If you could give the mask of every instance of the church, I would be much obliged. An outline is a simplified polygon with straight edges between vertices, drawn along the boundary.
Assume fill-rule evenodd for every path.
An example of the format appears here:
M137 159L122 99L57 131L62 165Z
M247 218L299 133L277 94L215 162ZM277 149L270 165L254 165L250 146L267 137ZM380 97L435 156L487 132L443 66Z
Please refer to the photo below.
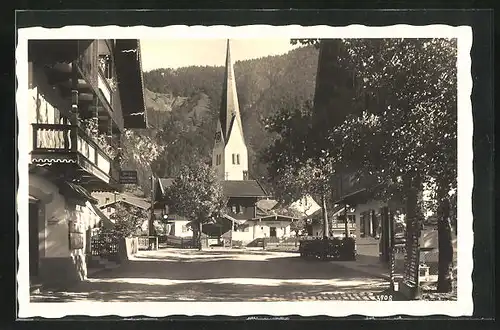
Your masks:
M228 206L229 212L221 219L217 219L216 224L207 224L203 226L203 232L210 236L221 236L232 245L240 244L245 245L257 239L261 239L265 237L277 239L290 236L290 225L294 218L272 214L263 214L257 207L257 201L270 197L260 183L251 177L248 170L249 166L248 151L241 118L233 63L231 57L230 41L227 42L225 72L224 76L221 107L215 135L212 156L212 165L222 183L224 194L228 199ZM161 190L165 189L164 185L172 180L160 179ZM187 218L182 220L180 216L177 221L187 222Z

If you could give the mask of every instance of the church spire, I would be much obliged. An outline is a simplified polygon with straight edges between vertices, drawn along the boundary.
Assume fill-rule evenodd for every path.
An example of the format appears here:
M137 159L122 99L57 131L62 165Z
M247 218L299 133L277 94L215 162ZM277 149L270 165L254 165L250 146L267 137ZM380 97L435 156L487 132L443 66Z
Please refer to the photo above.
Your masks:
M230 44L229 38L227 41L226 62L222 96L220 116L220 121L225 141L228 141L228 138L231 133L233 125L237 122L242 130L242 127L236 85L233 64L231 59Z

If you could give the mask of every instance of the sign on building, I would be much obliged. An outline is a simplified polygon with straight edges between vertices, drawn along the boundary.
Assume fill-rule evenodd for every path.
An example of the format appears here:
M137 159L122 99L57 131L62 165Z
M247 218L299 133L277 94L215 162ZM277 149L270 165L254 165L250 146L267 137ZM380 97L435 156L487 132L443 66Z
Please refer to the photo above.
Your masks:
M123 170L121 171L120 172L119 183L122 184L137 184L138 180L137 179L137 171L133 170Z

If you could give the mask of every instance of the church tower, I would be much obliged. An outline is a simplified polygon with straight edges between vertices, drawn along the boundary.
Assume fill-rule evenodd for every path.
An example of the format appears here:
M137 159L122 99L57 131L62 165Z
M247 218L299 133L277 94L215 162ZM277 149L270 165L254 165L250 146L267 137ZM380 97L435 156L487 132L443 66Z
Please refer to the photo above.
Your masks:
M243 133L243 129L240 115L233 64L231 59L230 48L230 43L228 39L227 44L225 73L224 77L220 115L217 124L212 160L213 167L215 168L221 180L248 180L248 153Z

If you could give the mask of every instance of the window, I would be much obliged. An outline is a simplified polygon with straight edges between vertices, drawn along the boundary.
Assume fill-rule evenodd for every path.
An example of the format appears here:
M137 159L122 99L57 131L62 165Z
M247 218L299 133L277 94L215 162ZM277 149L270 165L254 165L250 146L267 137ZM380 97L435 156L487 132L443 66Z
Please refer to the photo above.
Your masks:
M239 205L232 205L232 212L236 214L237 212L237 206Z
M244 170L243 173L243 179L246 180L248 179L248 171Z
M232 164L235 164L235 154L232 154Z
M240 162L240 157L239 156L241 155L237 154L236 157L236 162L239 166Z

